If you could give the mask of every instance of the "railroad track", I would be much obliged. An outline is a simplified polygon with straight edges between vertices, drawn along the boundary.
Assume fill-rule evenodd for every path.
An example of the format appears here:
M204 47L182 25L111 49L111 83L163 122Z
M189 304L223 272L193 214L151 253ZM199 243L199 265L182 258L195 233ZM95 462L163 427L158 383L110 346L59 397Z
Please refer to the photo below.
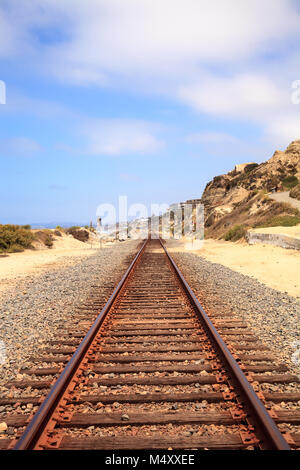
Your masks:
M100 306L95 297L82 312L80 324L60 332L60 336L39 354L30 359L36 366L22 370L22 380L10 383L12 393L0 399L0 407L9 406L9 412L2 418L13 431L10 439L0 439L0 449L102 449L106 450L127 449L269 449L286 450L300 447L300 434L294 431L300 423L299 399L300 393L284 389L285 385L299 382L285 366L275 363L271 353L248 329L246 324L239 319L217 315L208 317L160 240L146 240L101 312L94 318ZM260 393L260 384L280 384L280 391Z

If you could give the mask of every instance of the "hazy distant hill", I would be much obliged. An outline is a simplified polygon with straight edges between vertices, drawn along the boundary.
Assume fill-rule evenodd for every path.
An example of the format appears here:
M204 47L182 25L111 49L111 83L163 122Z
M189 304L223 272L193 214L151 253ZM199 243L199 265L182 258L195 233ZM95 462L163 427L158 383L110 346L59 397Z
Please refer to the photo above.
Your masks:
M85 225L89 225L89 223L70 222L60 222L56 221L58 222L40 223L34 223L30 224L32 229L46 229L44 228L52 229L58 227L56 226L60 226L63 228L68 228L73 226L77 226L84 227Z

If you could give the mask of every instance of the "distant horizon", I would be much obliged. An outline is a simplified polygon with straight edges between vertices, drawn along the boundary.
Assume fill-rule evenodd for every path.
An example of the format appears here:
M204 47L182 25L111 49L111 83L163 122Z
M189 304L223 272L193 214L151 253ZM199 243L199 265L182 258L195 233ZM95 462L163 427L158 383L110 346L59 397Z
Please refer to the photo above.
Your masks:
M4 225L8 224L9 225L30 225L32 229L39 228L57 228L55 227L60 226L63 228L68 228L72 226L78 226L83 227L87 225L90 225L90 222L82 224L83 223L75 222L69 222L65 221L57 222L50 221L40 222L33 222L27 221L29 222L19 221L11 221L13 220L7 221L7 219L5 220L0 220L0 224ZM93 223L93 225L97 225L95 224Z

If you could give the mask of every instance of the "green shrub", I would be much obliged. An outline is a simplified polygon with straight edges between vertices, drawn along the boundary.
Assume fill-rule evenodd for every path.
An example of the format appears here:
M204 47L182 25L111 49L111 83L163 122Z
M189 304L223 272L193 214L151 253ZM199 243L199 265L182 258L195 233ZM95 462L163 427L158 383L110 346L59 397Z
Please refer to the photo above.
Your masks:
M8 225L0 225L0 250L8 252L22 251L26 248L30 248L35 238L32 232L28 229L23 228L22 226L16 225L12 225L6 224Z
M282 185L283 183L284 188L289 189L291 189L298 185L299 182L297 177L295 176L288 176L282 180Z
M255 227L259 228L276 227L276 226L289 227L298 225L300 222L300 216L298 215L292 216L294 215L286 215L282 216L275 216L269 219L263 223Z
M236 241L244 237L245 237L247 230L245 226L243 225L235 225L235 226L228 230L224 236L224 239L227 241Z

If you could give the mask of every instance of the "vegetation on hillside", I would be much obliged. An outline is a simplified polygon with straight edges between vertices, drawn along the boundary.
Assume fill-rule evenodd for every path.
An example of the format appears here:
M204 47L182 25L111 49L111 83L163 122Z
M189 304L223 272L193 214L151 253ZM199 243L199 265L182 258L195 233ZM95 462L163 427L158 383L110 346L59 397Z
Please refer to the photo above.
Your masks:
M95 233L96 231L96 229L91 225L85 225L84 228L89 231Z
M254 228L259 228L277 226L293 226L300 223L300 213L297 209L293 208L288 204L275 201L271 199L262 191L253 191L241 202L234 204L233 210L229 213L224 215L214 222L212 226L206 226L205 231L206 238L214 238L235 241L245 236L247 230Z
M28 248L35 249L34 242L37 242L44 245L49 248L53 248L55 236L62 237L62 233L71 234L76 239L85 242L89 240L89 231L80 228L76 226L65 229L58 227L54 230L47 229L32 231L30 225L13 225L9 224L3 225L0 224L0 253L10 253L21 252Z
M236 241L242 239L240 238L245 238L245 237L247 230L245 225L236 225L230 229L225 233L224 237L225 241Z
M289 191L291 197L300 200L300 140L296 140L289 145L285 152L278 151L267 161L260 164L251 163L243 165L236 165L235 169L225 174L217 176L207 184L200 201L205 205L205 236L220 239L226 239L230 240L237 239L247 230L257 227L286 226L293 226L299 224L300 213L289 204L280 203L272 199L269 193L275 190L280 191Z
M296 215L285 215L283 216L278 216L272 217L261 224L256 226L256 228L263 228L280 226L283 227L288 227L295 226L299 224L300 224L300 216Z
M36 238L30 230L30 226L26 226L14 225L6 224L8 225L0 225L0 252L5 253L22 252L26 248L32 248L32 243Z
M251 163L253 164L248 164L244 169L244 173L247 174L251 172L259 166L259 164L255 163Z
M47 229L45 229L35 233L35 238L49 248L52 248L54 239L52 231Z
M300 183L296 185L290 192L290 197L300 200Z
M54 231L54 235L60 237L62 237L62 234L60 230L56 229Z
M71 227L66 230L66 233L71 235L76 239L80 241L85 242L89 240L89 232L86 230L76 226L72 227Z
M285 189L291 189L295 187L299 184L298 178L295 176L288 176L282 180L282 184Z

